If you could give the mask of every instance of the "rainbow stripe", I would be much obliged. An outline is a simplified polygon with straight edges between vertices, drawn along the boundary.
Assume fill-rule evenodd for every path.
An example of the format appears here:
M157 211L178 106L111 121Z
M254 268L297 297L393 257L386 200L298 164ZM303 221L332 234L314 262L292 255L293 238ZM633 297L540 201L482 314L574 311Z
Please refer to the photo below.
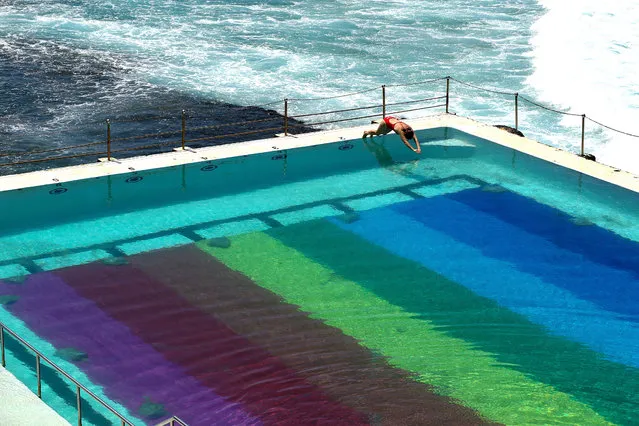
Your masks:
M98 262L32 275L22 283L0 283L0 294L7 302L6 309L55 347L83 351L88 357L72 363L106 394L150 425L156 420L148 409L161 409L186 419L192 426L216 424L250 425L467 424L632 424L639 408L639 360L637 354L637 244L596 227L579 226L551 209L514 194L468 191L405 202L340 217L309 221L229 238L223 245L208 241L132 255L125 264L109 265ZM585 246L592 238L624 254L617 256ZM276 219L304 220L291 213Z
M434 386L438 393L449 396L474 409L491 420L507 424L553 424L560 418L572 424L589 425L610 423L588 405L578 401L572 396L500 362L494 354L474 348L472 343L449 335L446 330L421 316L419 312L411 312L380 297L361 283L350 280L274 238L309 239L317 250L333 256L335 246L327 240L326 228L334 226L324 222L312 222L307 224L282 228L271 232L272 236L261 233L233 237L231 247L226 249L199 246L232 268L245 274L258 284L282 296L289 303L297 304L314 318L320 319L353 337L369 348L385 355L393 366L414 372L417 380ZM360 246L346 246L353 271L365 270L369 277L377 276L387 286L404 285L402 271L378 264L374 270L370 270L370 258L383 262L384 257L368 257L369 253L359 252ZM422 272L421 268L411 262L406 262L414 274ZM421 294L424 299L436 298L435 294ZM384 252L386 258L393 257Z

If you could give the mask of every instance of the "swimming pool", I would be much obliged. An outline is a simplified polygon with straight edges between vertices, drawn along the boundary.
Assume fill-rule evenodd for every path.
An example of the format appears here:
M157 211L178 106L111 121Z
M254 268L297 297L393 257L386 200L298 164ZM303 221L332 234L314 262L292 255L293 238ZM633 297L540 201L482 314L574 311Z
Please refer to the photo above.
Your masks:
M448 127L418 132L424 153L418 158L391 135L365 144L362 139L51 185L0 193L4 216L0 231L0 319L137 424L151 424L175 414L193 425L328 424L634 424L639 413L639 195ZM43 398L72 422L76 417L74 388L45 368ZM33 359L9 340L7 368L34 388ZM84 424L113 424L113 417L88 400Z

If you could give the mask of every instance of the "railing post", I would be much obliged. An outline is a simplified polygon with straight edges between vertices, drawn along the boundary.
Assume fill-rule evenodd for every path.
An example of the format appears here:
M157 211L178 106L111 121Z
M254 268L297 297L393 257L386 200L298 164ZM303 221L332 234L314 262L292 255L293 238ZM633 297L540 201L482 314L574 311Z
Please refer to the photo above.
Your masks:
M386 115L386 86L384 85L382 85L382 113L383 119Z
M584 150L585 130L585 121L586 115L584 114L582 114L582 123L581 142L581 155L583 158L584 154Z
M4 332L4 326L0 325L0 353L1 363L2 367L6 367L5 351Z
M288 100L286 97L284 100L284 135L287 136L288 134Z
M41 389L41 368L40 355L36 353L36 366L37 386L37 395L40 399L42 398Z
M448 113L449 113L449 94L450 82L450 78L448 75L446 78L446 101L445 112Z
M81 395L81 390L80 386L77 386L77 394L76 392L77 398L78 420L78 426L82 426L82 414Z
M108 119L106 120L107 128L107 160L110 161L111 159L111 135L110 120Z
M186 124L186 119L185 110L183 109L181 113L181 146L183 151L185 148L185 144Z
M518 93L515 93L515 129L518 129Z

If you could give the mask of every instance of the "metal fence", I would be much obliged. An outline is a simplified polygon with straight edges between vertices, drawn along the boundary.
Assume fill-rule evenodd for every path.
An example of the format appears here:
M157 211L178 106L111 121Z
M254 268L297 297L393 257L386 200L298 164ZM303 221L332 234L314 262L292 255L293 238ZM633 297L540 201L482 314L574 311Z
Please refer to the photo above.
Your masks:
M262 119L231 122L209 125L190 125L191 118L183 108L178 116L148 117L116 120L108 119L104 121L104 138L93 142L50 149L0 153L0 168L5 167L75 159L89 159L93 161L100 158L109 162L118 154L126 155L139 152L146 154L186 148L193 144L203 146L224 143L242 138L256 138L266 135L270 137L276 134L288 135L296 132L314 130L326 125L349 122L359 122L370 118L415 111L440 108L446 113L450 113L451 82L489 93L512 97L514 104L514 128L519 129L520 100L534 107L558 114L581 118L581 133L580 156L585 156L585 140L586 120L609 130L633 137L639 136L610 127L583 114L570 113L551 108L534 101L518 93L485 88L448 76L411 83L379 86L357 92L328 97L310 98L289 98L260 105L254 108L274 108L270 117ZM301 114L292 114L293 107L304 102L328 100L366 94L373 94L377 92L381 102L357 107ZM441 94L400 102L387 103L387 92L393 88L426 85L437 88ZM114 137L118 131L118 125L132 121L144 121L157 120L174 130ZM150 140L161 142L145 143ZM282 108L280 113L275 110Z

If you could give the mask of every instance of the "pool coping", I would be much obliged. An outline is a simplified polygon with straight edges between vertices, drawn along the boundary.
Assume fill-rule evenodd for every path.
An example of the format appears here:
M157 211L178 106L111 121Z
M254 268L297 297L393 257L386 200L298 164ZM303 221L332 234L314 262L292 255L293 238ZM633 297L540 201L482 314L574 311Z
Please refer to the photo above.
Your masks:
M26 188L154 169L270 152L277 152L299 148L361 139L363 131L371 129L371 125L328 130L297 135L279 136L244 142L221 145L211 147L176 149L172 152L133 157L37 171L11 175L0 176L0 192ZM449 127L498 144L599 179L623 188L639 193L639 176L617 168L583 158L575 154L543 144L535 140L510 133L491 125L458 115L444 113L420 118L411 118L410 123L415 130L425 130L442 127Z
M16 378L14 374L0 366L0 395L4 404L0 404L0 423L8 425L21 426L26 426L36 424L52 426L70 426L70 423L29 389L23 382Z

